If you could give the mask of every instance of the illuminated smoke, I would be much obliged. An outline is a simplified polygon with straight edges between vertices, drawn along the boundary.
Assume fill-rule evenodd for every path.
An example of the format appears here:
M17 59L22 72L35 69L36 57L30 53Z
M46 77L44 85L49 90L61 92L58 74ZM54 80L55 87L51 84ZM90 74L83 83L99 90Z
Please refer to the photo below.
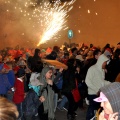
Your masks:
M68 28L67 25L67 19L68 15L66 14L73 8L72 4L76 1L74 0L70 1L72 2L67 2L61 3L59 0L57 1L53 4L51 4L47 1L43 0L43 1L38 3L38 1L32 0L2 0L4 11L7 14L9 14L9 21L15 22L16 20L17 25L19 28L20 29L18 33L22 36L28 36L33 40L33 44L38 42L37 46L38 45L42 44L49 40L57 40L59 39L61 35L58 35L58 32L62 31L60 30L65 30ZM38 41L39 40L41 41Z

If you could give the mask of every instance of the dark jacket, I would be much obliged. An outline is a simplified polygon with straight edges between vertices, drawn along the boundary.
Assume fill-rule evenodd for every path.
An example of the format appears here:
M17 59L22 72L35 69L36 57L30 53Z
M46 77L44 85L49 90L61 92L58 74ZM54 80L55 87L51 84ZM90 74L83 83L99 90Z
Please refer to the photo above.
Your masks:
M41 103L38 96L35 92L35 91L31 89L26 96L26 97L23 103L23 109L24 113L27 117L29 115L33 115L33 116L37 114L38 110L38 106L39 107Z
M75 76L74 72L73 72L70 70L66 70L63 75L63 82L62 91L63 93L70 92L76 87L75 80Z

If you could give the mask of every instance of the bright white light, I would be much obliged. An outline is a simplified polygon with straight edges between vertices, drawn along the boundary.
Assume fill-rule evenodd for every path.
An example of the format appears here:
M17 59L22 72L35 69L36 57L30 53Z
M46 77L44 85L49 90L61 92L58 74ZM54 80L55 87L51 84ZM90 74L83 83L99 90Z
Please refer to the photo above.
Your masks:
M88 10L88 13L90 13L90 10Z
M78 30L78 34L79 33L82 31Z
M47 12L46 24L47 22L46 26L47 24L45 31L43 33L41 39L40 37L40 41L37 46L39 46L39 45L44 43L49 40L50 40L55 36L56 36L59 31L66 28L66 27L65 23L67 22L66 19L68 17L67 14L73 7L72 6L68 9L65 7L68 7L68 3L66 2L61 6L60 7L60 3L55 4L53 8L49 10L48 8L47 10L49 11L45 11L46 14ZM69 3L70 6L72 4L76 1L74 0L71 2L71 4Z
M18 17L16 18L20 18L21 22L20 20L21 24L23 22L25 23L24 26L25 27L32 30L33 31L32 34L33 35L38 38L39 38L40 42L39 40L38 46L41 44L45 43L49 40L57 40L61 37L60 36L58 32L68 29L67 23L67 19L69 16L68 17L68 12L72 10L73 6L73 3L77 0L72 0L69 2L67 2L61 3L60 0L58 0L53 4L50 3L49 0L42 0L39 5L36 2L36 0L6 0L5 3L10 5L13 6L14 4L13 10L12 7L9 7L8 12L9 10L9 9Z

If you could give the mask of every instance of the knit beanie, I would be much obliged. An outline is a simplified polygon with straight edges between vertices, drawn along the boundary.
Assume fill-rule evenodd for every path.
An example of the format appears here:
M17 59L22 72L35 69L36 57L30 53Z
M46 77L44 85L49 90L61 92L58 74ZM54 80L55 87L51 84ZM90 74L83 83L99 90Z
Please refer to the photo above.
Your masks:
M105 96L106 96L110 103L114 113L117 112L118 112L118 120L120 120L120 83L119 82L116 82L112 83L106 86L101 88L100 91L101 89L101 93L102 91Z
M24 76L25 74L25 70L22 68L20 68L17 73L17 76L20 77Z

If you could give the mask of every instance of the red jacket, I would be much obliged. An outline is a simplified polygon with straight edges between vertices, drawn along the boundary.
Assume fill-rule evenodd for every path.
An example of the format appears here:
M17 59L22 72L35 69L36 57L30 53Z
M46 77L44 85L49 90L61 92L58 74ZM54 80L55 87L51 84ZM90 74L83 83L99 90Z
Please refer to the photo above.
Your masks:
M14 84L15 90L13 98L13 102L16 104L20 104L19 103L23 102L24 98L24 82L20 80L19 79L18 77L15 82L15 86Z

